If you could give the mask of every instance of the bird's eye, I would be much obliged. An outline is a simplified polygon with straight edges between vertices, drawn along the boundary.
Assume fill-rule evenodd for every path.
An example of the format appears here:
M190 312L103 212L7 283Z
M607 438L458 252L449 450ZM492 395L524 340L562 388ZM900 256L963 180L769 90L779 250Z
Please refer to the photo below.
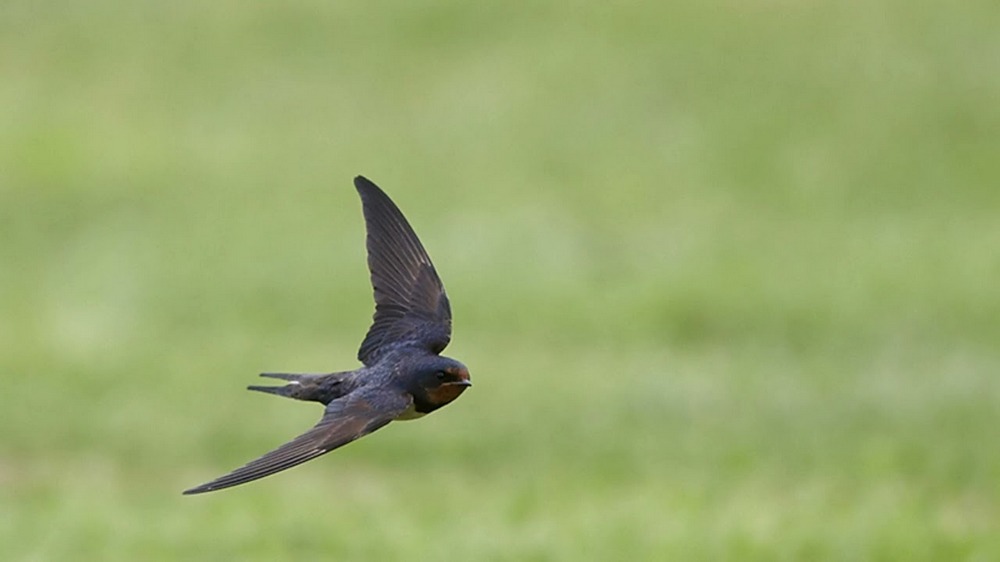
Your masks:
M442 371L437 371L436 376L437 380L442 381L446 378L446 374Z

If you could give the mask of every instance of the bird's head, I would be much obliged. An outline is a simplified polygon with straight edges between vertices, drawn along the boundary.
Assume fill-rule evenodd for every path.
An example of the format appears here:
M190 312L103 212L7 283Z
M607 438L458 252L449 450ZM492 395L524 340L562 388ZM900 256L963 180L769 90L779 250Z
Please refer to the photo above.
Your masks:
M418 412L423 413L428 413L453 401L464 391L471 386L471 379L467 368L461 362L445 357L436 356L418 366L410 390L414 398L414 403Z

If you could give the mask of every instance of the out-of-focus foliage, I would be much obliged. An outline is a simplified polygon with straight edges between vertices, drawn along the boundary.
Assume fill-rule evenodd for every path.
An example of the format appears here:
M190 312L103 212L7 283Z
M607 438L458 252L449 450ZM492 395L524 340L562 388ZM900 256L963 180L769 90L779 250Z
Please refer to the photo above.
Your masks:
M989 2L422 2L13 2L0 5L0 557L6 560L587 560L987 560L1000 558L1000 57L1000 8ZM360 172L390 192L421 235L452 297L456 333L448 353L469 364L476 385L455 404L416 423L398 424L313 463L248 486L202 497L180 497L180 491L241 464L312 425L319 408L242 391L265 370L327 371L349 369L371 314L360 209L350 178Z

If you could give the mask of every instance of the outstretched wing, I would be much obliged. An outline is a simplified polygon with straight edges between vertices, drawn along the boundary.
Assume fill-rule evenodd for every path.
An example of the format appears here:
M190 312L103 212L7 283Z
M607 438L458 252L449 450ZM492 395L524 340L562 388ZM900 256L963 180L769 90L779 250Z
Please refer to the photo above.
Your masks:
M370 433L386 425L411 405L412 398L406 394L371 391L366 394L350 395L330 403L319 423L310 430L291 441L234 471L207 483L185 491L184 494L196 494L218 490L242 484L265 477L308 461Z
M439 354L451 340L451 314L449 302L440 279L420 241L398 208L380 188L362 176L355 179L355 185L361 197L367 229L368 262L376 305L373 322L358 352L358 359L368 366L374 364L385 350L397 343L411 343Z

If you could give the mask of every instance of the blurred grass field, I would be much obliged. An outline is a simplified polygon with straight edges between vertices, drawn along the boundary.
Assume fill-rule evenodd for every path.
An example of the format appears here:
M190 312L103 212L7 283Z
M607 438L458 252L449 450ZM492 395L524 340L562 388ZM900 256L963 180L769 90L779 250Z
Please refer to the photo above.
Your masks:
M4 560L997 560L1000 555L1000 8L992 2L725 2L533 3L398 2L352 6L312 2L14 2L0 4L0 558ZM360 207L350 179L360 172L374 179L397 201L423 239L450 293L457 331L447 353L469 364L476 386L453 405L418 422L396 425L316 461L252 485L202 497L182 497L179 492L241 464L314 424L320 408L243 391L266 370L327 371L349 369L372 312Z

